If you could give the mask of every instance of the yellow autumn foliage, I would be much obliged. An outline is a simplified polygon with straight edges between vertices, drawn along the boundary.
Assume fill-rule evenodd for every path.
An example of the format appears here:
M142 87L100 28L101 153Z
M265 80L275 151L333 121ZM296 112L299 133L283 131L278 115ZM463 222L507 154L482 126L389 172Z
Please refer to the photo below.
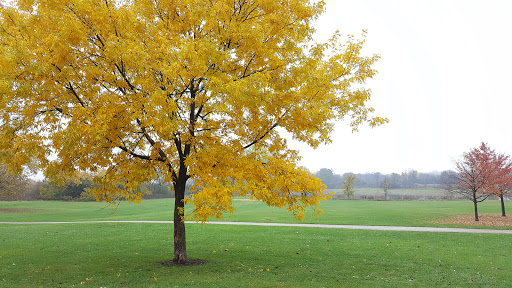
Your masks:
M386 119L370 116L374 109L365 106L371 95L362 85L377 72L372 67L378 56L361 56L365 38L342 37L338 32L326 43L314 43L312 22L324 11L324 1L293 0L50 0L19 0L11 7L0 8L0 149L9 151L14 156L4 160L12 167L19 167L36 159L49 178L73 176L78 171L101 172L95 181L103 185L95 191L98 200L111 200L121 197L135 201L141 200L136 191L139 183L150 181L162 172L166 180L173 183L178 197L182 197L187 179L193 179L195 192L185 201L194 205L194 218L200 222L233 210L232 199L237 195L250 197L278 207L285 207L299 218L305 217L305 207L312 206L318 211L319 200L327 198L322 183L297 164L299 153L288 148L281 132L286 131L296 139L314 147L329 142L334 121L348 119L353 129L365 123L374 126L386 123Z

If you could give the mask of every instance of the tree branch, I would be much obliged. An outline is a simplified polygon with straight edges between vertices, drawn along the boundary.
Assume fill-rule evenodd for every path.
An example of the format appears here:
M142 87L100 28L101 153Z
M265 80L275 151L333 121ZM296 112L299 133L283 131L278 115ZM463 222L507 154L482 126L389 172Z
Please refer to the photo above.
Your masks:
M75 97L83 108L86 108L86 106L83 101L82 101L77 93L73 87L72 83L69 80L69 86L65 86L65 88L69 90Z
M243 147L244 150L254 145L260 141L264 138L274 129L278 126L278 121L276 121L276 123L271 126L264 134L252 142L247 145Z
M125 69L124 68L124 64L122 60L121 61L121 67L116 63L114 64L117 69L123 78L124 82L125 81L132 91L135 91L136 89L136 87L132 85L130 81L128 79L126 75Z
M116 147L118 147L118 148L134 157L144 160L150 161L152 159L147 155L138 154L129 149L124 146L120 146L122 145Z

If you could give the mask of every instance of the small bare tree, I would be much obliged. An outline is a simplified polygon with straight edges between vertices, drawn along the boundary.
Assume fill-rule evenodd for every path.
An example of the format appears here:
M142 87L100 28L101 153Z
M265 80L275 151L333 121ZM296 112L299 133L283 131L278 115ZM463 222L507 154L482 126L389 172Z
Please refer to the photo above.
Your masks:
M384 192L385 200L387 200L388 196L388 190L390 187L390 183L388 179L389 178L385 178L385 179L382 184L382 187Z

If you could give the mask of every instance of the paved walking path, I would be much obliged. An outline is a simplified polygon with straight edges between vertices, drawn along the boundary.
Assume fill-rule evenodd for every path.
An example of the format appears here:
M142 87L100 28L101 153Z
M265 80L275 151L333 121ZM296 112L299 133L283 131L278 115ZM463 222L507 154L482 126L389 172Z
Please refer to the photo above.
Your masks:
M259 226L290 227L320 228L341 229L369 230L390 231L401 231L424 232L441 232L464 233L500 234L512 234L512 230L484 229L458 228L425 227L414 227L392 226L377 226L355 225L342 225L320 224L284 223L268 223L246 222L207 222L204 224L221 225ZM71 224L94 223L141 223L164 224L170 224L174 221L124 221L85 221L63 222L0 222L0 224L14 224L18 225L23 224ZM191 221L186 221L187 224L194 224L197 222Z

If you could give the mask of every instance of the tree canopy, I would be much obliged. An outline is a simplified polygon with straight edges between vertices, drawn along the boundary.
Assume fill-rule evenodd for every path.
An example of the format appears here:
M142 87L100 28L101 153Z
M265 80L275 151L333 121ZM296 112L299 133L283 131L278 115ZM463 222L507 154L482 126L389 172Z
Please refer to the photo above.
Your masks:
M386 119L371 116L373 108L366 106L371 92L362 85L377 72L371 67L379 57L360 55L365 39L343 38L338 32L326 43L314 43L312 22L324 11L324 3L305 0L167 0L55 0L51 1L19 0L11 7L0 8L0 91L1 131L0 148L11 152L13 157L2 160L12 167L18 167L35 160L48 177L61 180L79 171L96 172L105 170L95 181L101 185L94 192L98 200L112 201L121 198L138 201L141 196L135 192L139 183L150 181L162 172L166 181L173 184L176 194L175 211L175 261L186 262L184 227L176 228L184 216L184 202L194 204L193 215L199 222L234 210L231 200L234 195L249 196L274 206L285 207L301 219L307 206L317 207L320 199L326 198L322 183L305 170L297 166L298 152L288 148L283 132L314 147L329 141L335 121L348 118L353 129L365 123L375 126L385 123ZM185 184L191 177L194 181L192 197L184 198ZM177 256L176 246L184 247Z

